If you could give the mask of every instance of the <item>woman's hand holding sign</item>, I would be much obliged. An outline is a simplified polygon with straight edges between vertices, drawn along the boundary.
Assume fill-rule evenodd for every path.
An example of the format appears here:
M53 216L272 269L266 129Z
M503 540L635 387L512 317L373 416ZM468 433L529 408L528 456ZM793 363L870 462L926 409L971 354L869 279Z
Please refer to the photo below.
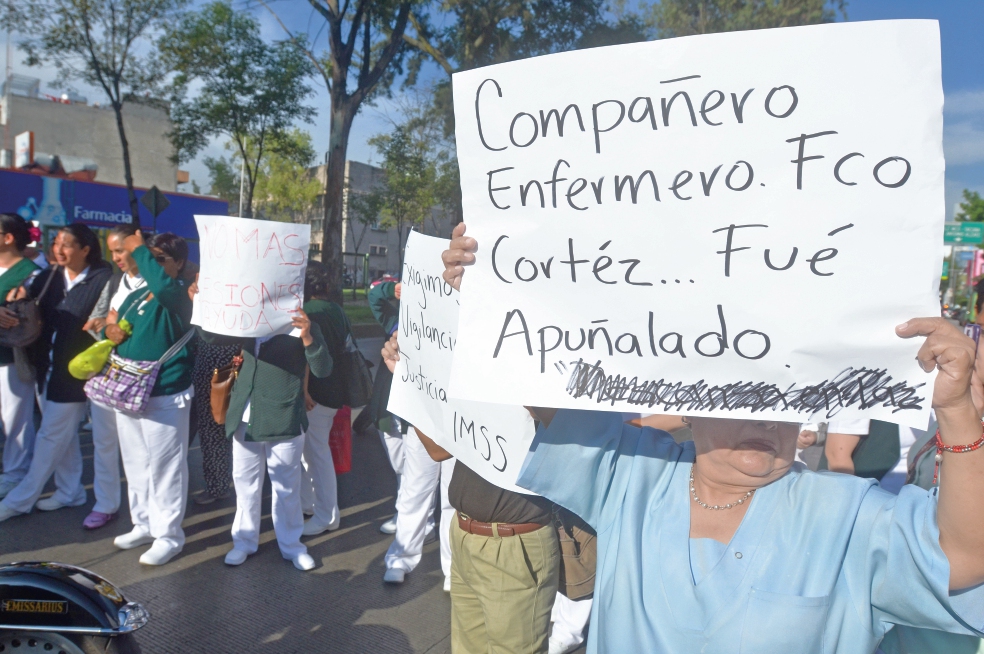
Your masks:
M475 253L478 247L477 241L473 238L465 236L466 226L463 222L455 226L449 248L441 255L446 269L443 274L444 280L455 289L460 291L460 285L464 270L463 266L475 264Z

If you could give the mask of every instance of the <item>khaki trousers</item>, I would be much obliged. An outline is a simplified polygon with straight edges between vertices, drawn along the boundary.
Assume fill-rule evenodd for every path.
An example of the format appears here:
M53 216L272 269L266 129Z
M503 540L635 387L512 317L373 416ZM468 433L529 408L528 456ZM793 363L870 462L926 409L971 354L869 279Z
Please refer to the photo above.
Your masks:
M531 533L506 537L485 537L463 532L456 518L452 521L450 536L452 554L451 573L452 627L452 654L538 654L547 652L551 612L558 585L560 554L556 530L551 524Z

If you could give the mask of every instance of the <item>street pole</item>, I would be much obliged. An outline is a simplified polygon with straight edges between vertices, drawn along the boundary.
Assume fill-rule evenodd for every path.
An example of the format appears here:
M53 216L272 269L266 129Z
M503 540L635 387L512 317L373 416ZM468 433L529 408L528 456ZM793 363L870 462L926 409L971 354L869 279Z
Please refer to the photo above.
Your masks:
M244 180L245 182L244 174L245 154L241 162L240 186L239 203L239 217L242 217L242 213L244 201ZM245 149L246 140L244 137L244 151Z

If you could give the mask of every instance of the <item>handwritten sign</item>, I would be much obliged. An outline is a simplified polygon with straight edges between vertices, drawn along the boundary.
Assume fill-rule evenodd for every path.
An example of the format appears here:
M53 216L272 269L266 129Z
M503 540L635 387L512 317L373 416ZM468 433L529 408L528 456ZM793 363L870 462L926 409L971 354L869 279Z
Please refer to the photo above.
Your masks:
M199 293L195 298L192 322L210 332L232 336L257 337L290 332L292 312L303 305L303 293L310 238L310 226L306 225L221 216L203 216L195 215L200 238L201 266L198 283Z
M449 245L447 240L411 232L407 240L401 290L401 305L398 336L401 354L391 388L388 410L407 420L483 478L500 487L527 494L531 491L516 487L515 482L534 435L534 425L528 411L521 406L505 406L447 398L447 389L452 357L457 343L458 293L443 281L441 253Z
M939 315L938 289L944 215L940 46L936 21L883 21L716 34L563 53L457 73L453 78L458 152L466 224L481 247L463 282L460 333L450 383L452 396L502 403L810 421L814 416L867 417L926 427L932 381L914 361L920 341L896 338L893 327L912 317Z

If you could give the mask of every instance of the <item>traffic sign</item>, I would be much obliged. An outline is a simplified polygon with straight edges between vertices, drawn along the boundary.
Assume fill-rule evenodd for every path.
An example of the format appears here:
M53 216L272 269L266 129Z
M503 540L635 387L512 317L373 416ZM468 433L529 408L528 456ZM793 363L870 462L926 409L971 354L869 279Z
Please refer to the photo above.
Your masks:
M944 239L944 243L981 243L984 239L984 223L978 222L945 222Z
M141 202L151 213L154 218L158 216L169 206L170 202L166 197L156 186L152 186L141 198Z
M975 250L959 250L956 254L957 261L961 263L966 263L973 260L975 255Z

